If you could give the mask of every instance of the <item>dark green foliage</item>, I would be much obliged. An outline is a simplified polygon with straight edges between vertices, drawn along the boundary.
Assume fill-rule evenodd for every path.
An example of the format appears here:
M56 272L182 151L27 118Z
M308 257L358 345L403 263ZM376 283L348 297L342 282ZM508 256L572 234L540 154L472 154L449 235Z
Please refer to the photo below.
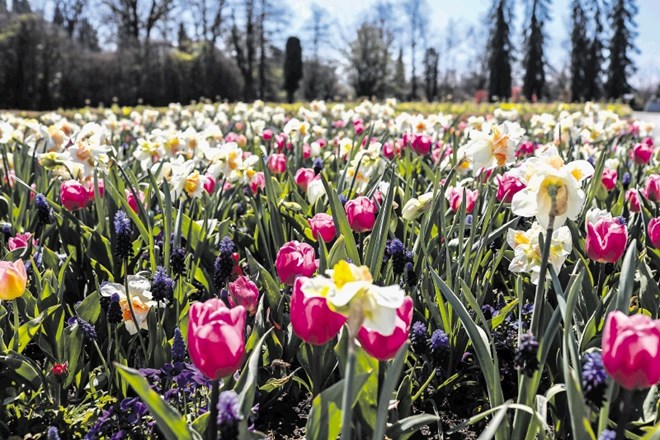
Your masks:
M424 62L425 88L425 93L427 101L432 101L438 96L438 69L439 55L435 48L428 48L425 53Z
M511 76L512 46L510 39L510 29L509 24L512 14L507 0L495 0L492 15L493 19L490 38L488 47L489 59L488 63L489 71L489 98L491 101L496 100L505 100L511 97L511 92L512 80Z
M295 92L299 87L299 83L303 76L302 50L300 40L296 37L288 37L286 44L284 70L284 88L287 92L287 96L288 102L293 102Z
M357 96L384 98L388 84L388 67L391 63L389 38L383 30L376 25L365 22L358 28L356 39L350 44L348 57L352 70L351 81Z
M548 0L531 0L529 16L529 22L528 29L525 33L525 44L524 67L525 73L523 87L523 94L528 100L539 99L543 97L545 84L545 67L546 61L544 50L545 37L543 28L545 23L549 20Z
M588 44L587 30L586 26L587 22L585 11L581 0L573 0L572 7L571 53L570 68L571 78L571 98L573 102L583 100L586 87L585 66L585 61L588 56L587 52Z
M637 35L636 28L637 26L634 18L638 11L635 0L616 0L612 5L609 15L610 26L612 30L613 34L609 44L609 57L608 78L605 86L605 90L608 98L613 99L621 98L625 94L631 91L632 89L628 81L629 77L634 73L635 69L631 54L637 50L634 40Z

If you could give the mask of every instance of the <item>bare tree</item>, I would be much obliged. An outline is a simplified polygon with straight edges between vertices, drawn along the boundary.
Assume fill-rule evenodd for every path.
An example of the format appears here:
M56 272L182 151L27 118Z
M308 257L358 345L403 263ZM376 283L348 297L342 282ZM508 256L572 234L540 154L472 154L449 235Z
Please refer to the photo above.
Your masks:
M166 19L175 6L174 0L103 0L103 4L108 8L111 14L111 18L116 22L119 30L119 46L130 46L139 43L142 34L146 43L150 41L152 32L159 22Z
M247 101L253 99L254 93L254 68L256 51L255 44L255 0L244 0L243 8L245 15L244 20L245 30L241 33L236 17L235 10L232 10L232 23L230 39L234 50L236 62L240 70L244 85L243 88L243 99Z
M221 35L225 9L226 5L226 0L187 0L187 4L191 10L197 29L197 38L208 43L214 48L218 39Z
M389 71L388 67L391 63L390 50L392 41L385 30L378 24L364 22L358 30L355 40L349 45L348 60L352 69L351 76L351 82L358 96L383 98L388 84L389 76Z
M305 99L316 99L320 90L319 78L321 69L328 67L322 65L319 53L323 47L330 44L331 40L331 35L330 31L332 24L328 19L328 12L317 4L312 2L311 9L312 15L305 28L305 32L312 44L311 51L312 55L306 65L305 72Z
M55 3L55 9L53 22L66 30L68 36L72 39L82 19L84 9L87 2L84 0L57 0Z
M428 5L425 0L403 0L401 5L404 13L407 19L408 27L408 35L410 44L411 56L411 94L410 99L414 101L417 97L416 57L418 41L421 39L426 46L426 34L428 23Z

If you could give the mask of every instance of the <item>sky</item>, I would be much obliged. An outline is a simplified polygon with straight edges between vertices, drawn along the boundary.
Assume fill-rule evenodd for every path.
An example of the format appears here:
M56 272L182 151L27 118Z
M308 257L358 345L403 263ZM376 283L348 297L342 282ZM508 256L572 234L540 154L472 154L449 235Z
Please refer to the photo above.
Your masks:
M638 70L632 81L636 87L660 83L660 0L638 0L639 13L636 20L638 25L638 36L636 40L640 53L634 56ZM429 44L441 46L446 39L448 23L453 19L460 35L471 25L480 25L491 4L491 0L427 0L429 7ZM552 21L545 27L550 40L547 45L547 53L549 64L555 68L560 68L568 62L570 47L570 0L553 0L551 9ZM315 3L329 11L329 16L334 19L338 37L337 44L342 44L342 34L350 36L363 17L376 2L376 0L315 0ZM290 29L304 35L305 24L311 19L310 0L285 0L290 6L293 14ZM457 68L470 62L473 41L466 40L453 51ZM518 7L515 14L517 23L514 30L515 44L520 48L521 42L523 11L522 7ZM524 3L518 0L518 4Z

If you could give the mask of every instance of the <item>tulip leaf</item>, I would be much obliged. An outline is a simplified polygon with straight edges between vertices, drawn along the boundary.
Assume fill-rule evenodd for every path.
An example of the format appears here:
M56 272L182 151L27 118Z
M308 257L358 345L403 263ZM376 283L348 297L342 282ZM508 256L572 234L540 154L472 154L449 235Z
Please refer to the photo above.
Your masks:
M633 239L629 245L624 257L621 269L619 286L617 294L616 309L628 314L630 306L630 301L632 294L634 284L636 268L637 248L636 239Z
M384 437L387 420L389 404L396 385L398 383L405 361L408 351L409 344L405 343L400 348L396 356L387 371L383 385L381 389L378 404L376 427L372 436L373 440L380 440Z
M390 174L390 186L387 192L384 202L381 206L366 249L365 260L369 265L370 272L375 278L379 277L385 251L385 244L388 237L388 232L390 220L392 212L393 197L396 190L396 182L393 170Z
M36 390L42 385L42 378L39 373L31 363L26 360L23 356L13 352L6 355L0 355L0 364L3 364L9 370L13 371L19 379L20 378L25 383ZM7 370L5 374L9 375Z
M331 188L324 174L321 174L322 182L327 195L335 225L337 229L338 235L343 237L346 247L346 251L353 264L360 265L361 261L353 233L348 222L348 218L335 189Z
M414 415L398 421L392 425L387 430L387 438L397 438L404 440L408 438L422 427L438 421L440 417L430 414L421 414L417 415Z
M115 362L115 367L124 380L131 386L145 404L156 421L159 429L168 440L201 440L201 436L187 424L185 418L174 408L167 403L162 396L152 389L147 381L139 372L135 370Z
M314 398L307 423L306 433L307 438L318 440L335 440L338 436L341 430L342 410L342 398L345 379L342 379L325 390ZM353 407L361 394L363 387L369 378L369 372L355 375L353 391L355 395L351 399Z
M265 291L269 306L275 311L277 310L281 301L282 297L278 284L273 277L270 272L265 269L252 255L249 250L245 249L250 273L258 273L261 280L261 283Z

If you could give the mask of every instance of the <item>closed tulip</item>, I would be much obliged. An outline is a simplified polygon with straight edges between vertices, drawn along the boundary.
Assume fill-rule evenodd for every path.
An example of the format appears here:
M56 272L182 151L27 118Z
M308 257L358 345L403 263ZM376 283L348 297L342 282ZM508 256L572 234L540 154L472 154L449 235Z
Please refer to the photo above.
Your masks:
M345 209L350 227L354 232L366 232L372 230L376 220L376 213L377 209L375 203L367 197L361 196L349 201L345 205Z
M611 191L616 185L618 175L616 170L608 169L604 169L602 174L601 181L607 191Z
M412 140L411 145L412 150L416 152L417 154L421 155L425 155L429 153L432 143L433 143L432 138L426 135L415 135Z
M62 183L60 187L60 197L62 205L64 208L70 211L78 210L86 207L90 200L89 192L87 190L81 183L76 180L69 180Z
M640 212L641 208L639 196L637 189L629 189L625 194L625 199L628 204L630 211L635 213Z
M397 314L394 331L390 336L385 336L373 330L369 330L364 327L359 330L357 338L364 350L373 357L379 360L385 360L393 358L397 353L400 348L408 339L409 332L413 311L413 300L409 297L405 297L403 303L397 310Z
M245 307L247 311L252 317L256 312L259 300L259 290L256 284L246 276L239 276L234 282L230 282L228 286L229 288L229 301L231 306L234 307L238 305Z
M286 171L287 159L284 154L276 153L278 154L273 154L269 157L267 162L268 168L272 173L277 174L281 174Z
M593 260L602 263L613 263L619 260L625 251L628 237L627 227L620 219L602 218L595 223L587 222L587 230L585 246L585 250L588 257Z
M294 179L297 185L304 191L306 191L309 184L315 177L316 175L313 169L309 168L301 168L297 170Z
M188 348L191 360L198 369L211 380L216 380L231 375L241 367L245 353L245 346L244 339L246 311L242 305L229 309L221 299L213 298L205 302L196 302L190 307L188 329Z
M314 217L308 220L311 229L314 237L318 238L320 236L325 243L332 241L336 236L337 231L332 217L331 215L324 213L317 213Z
M644 196L651 201L656 202L660 201L660 175L656 174L651 174L653 175L648 176L645 182L645 186L643 192Z
M27 283L27 276L26 269L22 260L17 260L16 262L0 261L0 300L10 301L22 296L26 289Z
M653 218L649 223L647 227L647 232L650 239L652 243L655 248L660 249L660 218Z
M33 246L37 246L37 241L32 238L32 234L29 232L24 233L18 233L13 237L9 238L7 244L9 250L13 251L17 249L27 248L31 240Z
M654 320L647 316L640 314L628 316L619 311L614 311L608 315L602 337L602 357L605 368L615 381L628 390L649 388L660 381L660 320Z
M455 212L459 211L461 205L463 204L464 200L463 192L465 191L465 210L466 214L472 213L474 207L479 195L478 190L472 190L465 188L458 187L454 187L447 190L446 197L449 202L450 209Z
M290 313L290 318L293 331L299 338L308 343L315 345L322 345L334 338L346 321L346 317L331 310L328 305L326 298L319 296L305 296L304 289L305 284L313 281L304 277L296 278L291 296Z
M648 164L651 160L653 152L653 145L649 145L648 143L644 142L643 143L639 143L634 146L631 152L631 157L632 155L633 161L637 164Z
M299 276L311 277L316 272L318 265L316 261L314 248L308 244L295 241L291 241L284 244L280 249L276 257L275 265L278 276L283 283L289 285L293 285L295 279Z
M514 195L525 188L524 182L519 178L509 173L505 173L495 177L498 187L496 196L498 201L503 202L510 203Z

